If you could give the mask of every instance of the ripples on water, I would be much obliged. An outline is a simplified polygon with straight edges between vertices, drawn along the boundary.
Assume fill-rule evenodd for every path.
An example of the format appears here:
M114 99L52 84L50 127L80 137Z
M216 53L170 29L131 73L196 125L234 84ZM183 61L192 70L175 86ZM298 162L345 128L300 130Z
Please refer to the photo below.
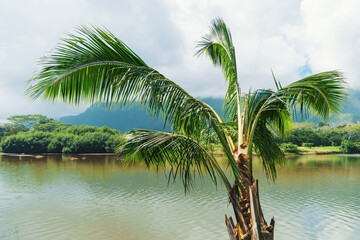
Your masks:
M90 157L86 160L71 161L60 157L50 156L43 160L27 159L21 161L17 158L0 156L0 239L149 239L227 239L227 233L224 221L224 213L233 215L229 206L224 188L220 184L217 191L207 177L197 181L194 190L185 196L183 186L179 183L168 185L164 174L146 170L142 166L123 167L120 162L108 157ZM255 168L260 180L260 196L265 216L268 220L274 215L276 219L275 239L357 239L359 230L360 210L359 204L360 194L360 156L307 156L290 159L280 171L276 184L268 183L261 171L260 167Z

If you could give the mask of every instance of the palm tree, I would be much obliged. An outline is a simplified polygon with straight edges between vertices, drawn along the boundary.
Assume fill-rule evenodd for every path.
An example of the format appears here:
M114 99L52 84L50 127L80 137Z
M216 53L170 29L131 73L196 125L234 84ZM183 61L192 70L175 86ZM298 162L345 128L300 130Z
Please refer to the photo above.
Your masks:
M276 90L264 89L242 93L238 80L235 51L229 29L221 19L214 19L209 31L198 44L197 55L208 55L215 65L221 68L228 87L225 97L222 117L207 104L193 97L178 85L148 65L126 45L107 30L94 27L81 27L77 29L77 35L70 35L59 44L50 56L41 59L42 71L29 81L28 96L33 100L40 98L53 102L57 100L76 105L82 102L102 102L108 107L123 107L128 103L139 102L153 118L164 118L164 122L172 127L173 133L148 130L133 130L126 135L126 143L117 149L127 161L138 160L149 166L161 167L166 166L170 167L169 178L181 178L186 190L192 185L195 174L208 173L215 184L220 180L224 184L235 214L236 223L225 215L225 219L230 239L273 239L274 219L268 225L264 218L260 205L258 185L253 176L253 153L257 154L269 179L276 179L276 167L285 161L284 155L275 140L274 132L284 138L291 128L291 112L296 110L302 113L312 112L324 119L337 112L345 98L344 82L340 73L335 71L320 73L299 80L285 87L274 77ZM209 148L214 141L221 145L231 170L233 179L229 179Z

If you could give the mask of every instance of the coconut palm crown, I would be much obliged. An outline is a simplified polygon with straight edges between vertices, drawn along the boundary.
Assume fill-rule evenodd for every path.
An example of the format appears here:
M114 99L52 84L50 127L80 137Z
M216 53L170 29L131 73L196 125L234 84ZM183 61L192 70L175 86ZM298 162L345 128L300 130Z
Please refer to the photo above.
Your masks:
M61 41L50 55L41 59L40 63L42 70L29 81L29 86L26 93L33 100L40 98L53 102L60 100L66 103L77 105L83 102L102 102L108 107L125 107L129 102L131 106L137 101L154 118L164 118L164 123L172 127L173 133L159 131L135 129L126 135L126 142L116 150L128 161L137 160L149 166L163 167L170 166L169 178L181 178L186 190L193 184L194 175L207 172L215 184L220 179L226 188L235 213L237 224L226 217L230 238L235 239L246 239L257 235L261 239L272 239L274 224L268 226L262 215L259 199L253 203L258 193L252 171L253 153L257 154L269 179L276 179L276 167L285 161L284 155L275 139L274 133L278 133L284 139L291 128L291 116L295 110L305 113L310 112L325 120L338 112L346 97L344 81L340 73L336 71L324 72L304 78L283 87L277 79L273 77L276 90L268 89L261 89L245 93L241 92L237 69L235 51L230 32L222 19L215 19L212 23L208 34L198 43L196 55L208 55L215 66L219 66L223 73L227 86L222 115L217 114L211 106L192 96L177 84L149 66L124 43L107 30L94 27L78 27L75 35L69 35ZM229 179L209 148L210 144L215 142L221 145L231 170L233 179ZM253 220L254 212L258 212ZM253 188L256 194L252 195Z

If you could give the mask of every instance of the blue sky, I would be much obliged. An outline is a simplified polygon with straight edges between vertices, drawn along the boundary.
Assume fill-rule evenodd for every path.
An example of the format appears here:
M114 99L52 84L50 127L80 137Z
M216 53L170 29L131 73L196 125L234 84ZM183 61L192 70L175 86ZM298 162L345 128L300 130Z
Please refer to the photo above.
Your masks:
M312 70L310 66L310 65L307 64L303 66L298 69L299 75L302 78L306 77L313 74Z
M54 118L81 112L88 106L86 103L79 107L75 107L38 101L32 103L25 98L26 81L39 70L36 62L41 57L49 53L66 33L73 32L76 26L92 24L106 27L127 44L151 66L155 68L196 96L223 96L226 88L220 70L213 67L209 59L194 57L196 43L207 31L212 19L222 17L231 30L237 55L238 71L241 89L274 88L270 69L284 85L310 74L334 69L343 71L350 87L359 88L360 63L360 16L357 11L360 7L360 1L352 0L337 1L333 0L256 0L252 1L238 0L221 1L217 0L156 0L152 1L140 0L127 1L63 0L0 0L0 120L15 114L41 113Z

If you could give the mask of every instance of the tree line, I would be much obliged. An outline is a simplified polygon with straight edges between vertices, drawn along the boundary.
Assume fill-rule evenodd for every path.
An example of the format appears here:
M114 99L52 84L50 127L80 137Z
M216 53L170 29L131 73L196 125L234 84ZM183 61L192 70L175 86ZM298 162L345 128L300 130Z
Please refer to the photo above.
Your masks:
M106 127L80 126L75 126L71 124L65 124L42 115L34 114L28 115L17 115L7 118L8 122L0 125L0 149L2 152L15 153L112 153L121 142L122 136L118 130L113 129ZM331 126L325 123L313 124L315 123L302 122L304 123L295 123L291 132L285 140L277 137L278 142L281 144L284 151L298 153L297 147L310 147L308 148L323 146L341 146L340 150L345 153L360 153L360 123L343 125Z
M329 146L341 146L340 150L345 153L360 153L360 123L356 124L346 124L334 126L330 126L330 125L322 122L318 124L303 122L305 123L295 123L293 128L290 134L282 143L286 143L283 146L291 148L291 144L298 146L308 147ZM278 141L281 141L279 137Z
M121 135L119 131L105 127L81 126L76 126L69 124L65 124L42 115L17 115L7 118L8 122L0 125L0 151L10 153L112 153L121 142Z

